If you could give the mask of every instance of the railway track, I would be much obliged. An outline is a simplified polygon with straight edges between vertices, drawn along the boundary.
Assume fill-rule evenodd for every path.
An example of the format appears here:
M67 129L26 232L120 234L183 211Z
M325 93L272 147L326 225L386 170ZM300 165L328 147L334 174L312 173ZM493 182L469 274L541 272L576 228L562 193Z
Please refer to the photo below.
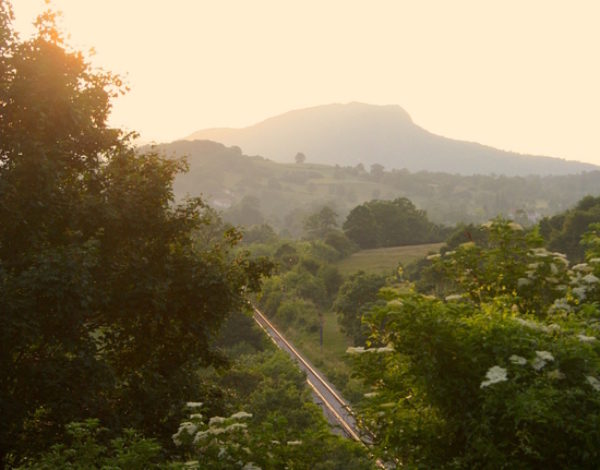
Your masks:
M277 329L257 308L253 307L254 313L254 319L258 325L262 328L278 347L288 353L298 365L306 374L308 384L321 402L326 412L339 427L348 437L366 445L370 442L361 436L355 418L349 405L326 379L294 348Z

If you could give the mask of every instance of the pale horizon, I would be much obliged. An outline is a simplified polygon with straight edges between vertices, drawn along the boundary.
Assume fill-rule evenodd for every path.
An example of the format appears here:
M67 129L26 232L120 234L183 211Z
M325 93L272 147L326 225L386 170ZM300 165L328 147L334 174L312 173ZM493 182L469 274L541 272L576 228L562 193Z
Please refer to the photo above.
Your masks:
M525 154L543 155L600 164L597 117L600 106L600 67L594 61L600 41L600 30L596 26L600 5L595 2L506 1L492 6L475 1L403 3L382 0L367 5L347 2L205 1L105 1L55 0L51 5L64 13L60 25L70 36L69 44L81 50L96 49L93 63L125 76L132 91L115 102L110 124L139 132L143 141L169 142L205 128L244 127L292 110L334 103L360 102L378 105L398 105L408 112L416 124L433 133ZM46 8L43 0L13 1L16 28L26 37L36 16Z

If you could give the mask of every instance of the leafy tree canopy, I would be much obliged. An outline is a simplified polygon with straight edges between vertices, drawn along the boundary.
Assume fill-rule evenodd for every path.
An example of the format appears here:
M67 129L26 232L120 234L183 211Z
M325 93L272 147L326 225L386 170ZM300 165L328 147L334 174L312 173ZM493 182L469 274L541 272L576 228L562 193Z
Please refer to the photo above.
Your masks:
M54 15L47 11L37 21L38 32L32 39L21 41L12 34L10 4L0 0L0 305L0 415L4 418L0 436L0 461L6 463L49 446L64 433L64 423L96 417L113 432L128 426L165 440L181 416L181 404L197 391L196 364L214 362L219 358L208 345L228 312L243 308L245 291L256 289L269 266L260 260L252 261L243 253L233 256L231 250L241 237L234 229L215 231L220 222L199 198L174 204L172 185L175 174L186 167L182 161L164 159L151 151L137 154L130 142L130 136L106 125L112 98L126 90L118 76L91 68L82 54L67 47L54 25Z
M549 249L559 251L565 253L572 262L581 262L584 258L584 248L580 243L580 239L591 223L600 222L600 197L586 196L578 202L575 207L563 213L550 217L545 218L540 221L540 232L548 243Z
M597 423L600 418L600 342L598 336L600 288L600 225L592 226L583 239L588 249L587 262L571 266L564 255L546 250L535 232L527 234L513 222L497 219L481 228L487 232L484 243L467 242L445 253L431 256L428 261L450 281L437 297L387 288L380 293L388 302L374 307L364 318L370 330L367 347L352 348L358 373L373 389L365 398L362 416L366 425L375 432L377 449L384 460L400 459L406 466L420 468L594 468L600 458Z
M344 231L348 238L362 248L372 248L416 244L440 241L443 237L444 231L428 220L425 212L416 208L414 204L406 198L398 198L391 201L381 200L372 200L356 207L349 213L343 225Z

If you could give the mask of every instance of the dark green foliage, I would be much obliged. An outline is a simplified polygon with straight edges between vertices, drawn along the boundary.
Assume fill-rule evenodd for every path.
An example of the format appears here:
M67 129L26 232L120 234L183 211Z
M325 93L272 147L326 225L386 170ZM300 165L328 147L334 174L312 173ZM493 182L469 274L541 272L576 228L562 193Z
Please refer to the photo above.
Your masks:
M323 240L326 244L332 247L340 254L340 258L344 258L357 250L357 246L341 231L337 230L333 230L328 232Z
M377 294L385 283L385 277L378 275L365 273L361 271L351 276L342 284L340 288L332 308L338 313L338 321L345 333L357 344L363 343L365 339L365 330L362 325L362 316L377 300Z
M279 265L282 270L288 270L298 263L299 259L298 252L291 244L287 243L283 243L274 253L274 259Z
M307 217L304 222L304 229L306 234L309 239L324 239L328 232L333 230L338 226L337 221L337 214L328 206L324 206L323 208Z
M570 260L576 263L582 261L584 257L584 250L580 243L581 237L591 223L600 222L600 197L586 196L573 208L563 213L540 221L540 232L548 244L549 249L559 251L566 254Z
M344 233L349 239L361 248L369 248L378 246L378 233L376 229L376 221L375 216L366 203L353 208L343 225Z
M428 220L425 212L416 208L412 202L405 198L399 198L392 201L374 200L354 208L349 214L343 226L346 236L363 249L369 248L386 247L435 242L442 240L444 231Z
M70 423L66 427L68 443L55 444L50 450L20 466L19 469L43 470L76 469L105 469L109 468L139 470L167 467L158 463L162 460L160 455L161 449L160 445L153 439L145 439L133 430L129 429L124 430L122 436L116 437L108 441L103 435L108 430L100 428L98 420L90 419L83 422Z
M92 70L80 53L69 50L54 27L52 12L41 16L37 34L32 40L10 43L3 31L0 92L0 341L0 462L41 451L61 439L67 423L97 417L114 437L122 428L134 428L165 442L182 415L181 405L201 387L194 371L198 365L219 361L209 345L228 312L245 308L244 293L258 289L262 275L269 271L268 263L231 253L241 235L222 226L211 209L197 198L174 205L172 186L174 175L186 167L182 162L135 151L121 131L106 126L111 97L123 90L119 79L108 73ZM0 2L0 21L6 23L8 5Z
M244 244L261 243L271 243L277 241L277 236L275 232L271 226L267 224L262 224L260 225L252 225L244 229L243 238L242 240Z
M238 469L250 462L261 468L277 470L281 468L314 469L371 469L372 465L363 447L331 433L321 411L312 401L304 374L300 372L287 355L276 349L270 341L265 341L261 349L250 352L241 352L230 336L226 350L229 357L230 367L217 369L211 368L204 371L205 379L215 385L222 393L221 397L200 407L194 406L188 423L182 423L180 430L174 437L180 444L181 454L187 461L197 461L195 465L189 462L190 468L211 469ZM252 343L258 334L267 339L259 328L242 320L241 326L233 326L236 339L246 344ZM228 324L240 320L240 316L232 316ZM190 423L194 425L193 431L186 432ZM239 411L244 411L243 417L236 418Z
M430 260L446 280L441 298L418 294L413 291L386 289L379 294L388 301L375 307L363 317L370 329L369 348L354 348L358 373L373 389L365 401L363 419L376 435L376 444L384 459L399 458L406 466L418 468L594 468L600 458L597 425L600 418L600 344L597 337L599 286L598 227L592 226L584 240L588 249L588 262L570 268L565 256L544 249L536 232L526 233L518 224L497 218L481 228L488 233L482 243L466 242L443 254L431 256Z

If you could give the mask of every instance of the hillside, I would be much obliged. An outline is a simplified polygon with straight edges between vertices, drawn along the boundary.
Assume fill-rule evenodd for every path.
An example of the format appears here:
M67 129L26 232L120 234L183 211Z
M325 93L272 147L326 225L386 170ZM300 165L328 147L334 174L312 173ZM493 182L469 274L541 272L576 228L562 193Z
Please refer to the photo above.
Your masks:
M278 162L293 162L297 152L305 153L308 162L333 165L356 165L361 163L368 168L373 164L379 164L389 169L407 169L411 171L435 171L467 175L480 174L524 175L534 174L545 175L570 174L599 169L590 164L549 157L526 155L504 151L476 143L456 140L433 134L415 124L407 112L398 106L378 106L358 103L328 105L292 111L242 129L216 129L200 130L188 136L188 140L206 139L240 147L250 154L258 154Z
M581 175L512 177L498 176L465 176L426 172L413 173L403 170L370 173L355 167L338 167L314 164L276 163L261 157L244 155L240 149L208 141L179 141L158 146L157 150L173 157L187 156L190 168L189 172L178 176L175 183L177 197L202 195L216 208L223 211L226 218L232 222L246 225L267 222L280 230L286 230L292 235L301 235L303 216L328 204L338 213L340 223L352 208L368 200L407 197L420 208L426 210L430 219L436 223L452 224L459 222L482 222L500 214L518 218L522 224L566 210L587 194L597 194L600 186L600 171L588 172Z

